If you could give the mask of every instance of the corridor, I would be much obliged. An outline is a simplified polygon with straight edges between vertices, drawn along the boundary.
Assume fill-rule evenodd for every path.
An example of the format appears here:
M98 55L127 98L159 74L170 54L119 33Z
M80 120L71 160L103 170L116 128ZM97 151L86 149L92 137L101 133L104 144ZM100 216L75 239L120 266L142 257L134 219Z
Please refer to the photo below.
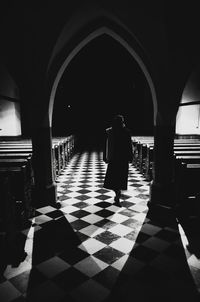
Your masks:
M149 218L147 204L149 197L149 184L134 167L130 164L129 173L128 190L123 192L121 207L113 206L114 193L103 188L103 182L106 169L106 165L103 161L101 152L92 151L76 152L57 180L59 202L61 206L60 210L50 206L36 209L35 217L31 220L32 226L22 231L26 239L25 250L28 254L25 260L16 268L7 267L0 285L0 302L41 301L93 302L128 301L150 301L152 297L156 301L198 301L196 288L200 288L200 265L198 260L185 249L186 239L176 221L165 222L155 221Z

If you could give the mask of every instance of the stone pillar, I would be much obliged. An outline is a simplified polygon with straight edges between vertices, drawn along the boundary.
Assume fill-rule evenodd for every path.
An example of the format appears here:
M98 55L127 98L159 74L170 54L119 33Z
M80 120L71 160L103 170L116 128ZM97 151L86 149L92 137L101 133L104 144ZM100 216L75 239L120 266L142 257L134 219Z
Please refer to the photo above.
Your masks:
M51 127L39 127L41 128L34 129L32 134L33 154L33 164L35 184L34 195L34 205L41 207L47 205L58 206L57 202L57 198L56 185L53 174L52 146Z
M173 149L175 130L175 125L156 125L154 128L154 159L153 176L153 180L150 186L150 200L148 204L149 207L166 208L172 208L175 204L175 193L174 170L174 162Z

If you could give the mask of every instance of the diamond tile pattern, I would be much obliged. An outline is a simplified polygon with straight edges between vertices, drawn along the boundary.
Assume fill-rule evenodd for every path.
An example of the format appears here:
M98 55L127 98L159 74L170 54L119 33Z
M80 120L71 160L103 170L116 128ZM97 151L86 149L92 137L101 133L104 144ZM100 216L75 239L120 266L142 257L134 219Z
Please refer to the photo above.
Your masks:
M133 165L129 166L128 190L122 194L121 203L122 207L118 207L113 204L114 193L102 187L107 164L102 161L102 152L96 151L83 151L75 154L57 180L59 201L61 206L59 210L50 205L37 209L30 228L22 230L22 234L26 238L25 249L27 256L19 266L13 268L9 264L5 269L0 280L0 302L29 301L53 301L86 302L137 301L182 301L196 301L197 291L200 287L200 262L194 255L190 254L186 248L184 231L181 233L176 221L171 225L155 222L148 214L149 184Z

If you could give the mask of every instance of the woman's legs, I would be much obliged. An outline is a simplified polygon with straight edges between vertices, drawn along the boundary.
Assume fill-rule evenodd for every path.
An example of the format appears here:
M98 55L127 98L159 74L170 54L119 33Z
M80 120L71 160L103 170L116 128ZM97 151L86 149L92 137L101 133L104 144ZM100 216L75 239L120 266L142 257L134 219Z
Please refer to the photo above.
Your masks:
M116 205L121 206L120 202L121 190L114 190L115 194L114 200Z

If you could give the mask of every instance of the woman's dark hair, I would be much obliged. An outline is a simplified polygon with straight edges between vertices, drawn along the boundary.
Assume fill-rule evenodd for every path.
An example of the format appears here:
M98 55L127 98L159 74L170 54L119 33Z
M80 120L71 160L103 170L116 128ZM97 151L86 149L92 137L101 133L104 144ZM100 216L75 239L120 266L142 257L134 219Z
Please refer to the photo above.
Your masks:
M124 127L124 117L121 115L116 115L113 120L112 123L113 130L114 129L119 129Z

